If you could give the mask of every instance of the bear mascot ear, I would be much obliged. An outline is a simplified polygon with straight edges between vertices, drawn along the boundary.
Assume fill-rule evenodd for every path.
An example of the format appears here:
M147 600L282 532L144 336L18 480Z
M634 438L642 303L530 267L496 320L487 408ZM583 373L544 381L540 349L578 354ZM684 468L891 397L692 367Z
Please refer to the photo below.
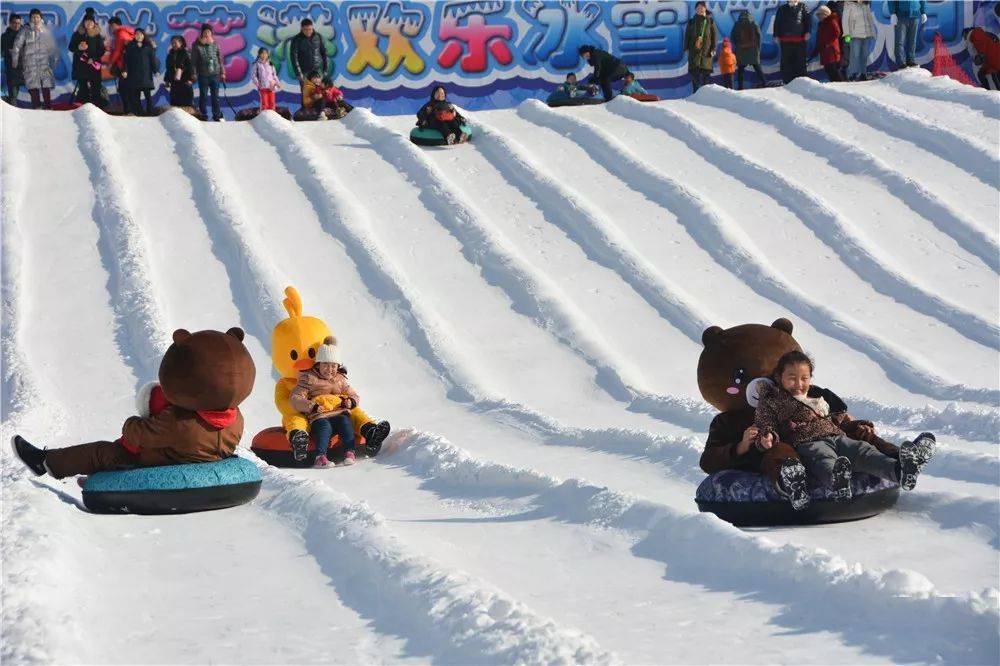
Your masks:
M774 321L771 325L771 327L782 331L790 335L792 334L793 328L793 324L789 319L785 318L779 318Z
M702 341L704 346L706 346L712 341L717 339L723 333L723 329L717 326L710 326L702 333Z
M173 342L179 344L185 340L191 337L192 334L186 329L178 329L173 332L172 337Z
M237 327L233 327L228 329L226 333L231 336L242 342L245 336L245 332L241 328Z

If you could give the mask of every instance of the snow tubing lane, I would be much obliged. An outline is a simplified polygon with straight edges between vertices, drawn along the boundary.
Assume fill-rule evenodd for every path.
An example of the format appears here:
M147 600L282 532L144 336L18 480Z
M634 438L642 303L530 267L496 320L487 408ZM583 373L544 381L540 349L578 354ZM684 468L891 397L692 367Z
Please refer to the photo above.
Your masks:
M426 146L444 146L448 145L444 137L439 131L432 129L415 127L410 133L409 137L411 142L417 145ZM471 141L472 135L472 129L467 125L463 123L460 127L462 132L468 134Z
M251 451L260 458L269 464L276 467L295 468L311 467L315 461L316 454L314 437L311 433L306 459L297 462L293 456L291 446L284 429L280 427L272 427L261 431L252 440ZM335 435L331 438L327 457L336 462L342 461L344 454L340 447L339 436ZM355 441L356 455L361 455L366 440L358 434Z
M254 499L260 491L262 476L257 466L247 459L234 456L218 461L98 472L89 476L83 486L83 502L89 510L96 513L126 513L151 515L194 512L227 508L247 503Z
M550 96L546 101L547 106L555 108L566 106L577 106L603 104L605 99L598 97L583 97L573 98L558 96Z
M827 491L820 488L810 488L811 502L807 508L800 511L794 510L789 502L780 497L771 484L760 474L735 470L726 470L710 475L700 484L696 493L696 502L701 512L709 512L738 527L758 527L792 525L807 525L854 521L875 516L895 505L899 496L899 485L860 473L852 479L853 499L843 502L830 499Z

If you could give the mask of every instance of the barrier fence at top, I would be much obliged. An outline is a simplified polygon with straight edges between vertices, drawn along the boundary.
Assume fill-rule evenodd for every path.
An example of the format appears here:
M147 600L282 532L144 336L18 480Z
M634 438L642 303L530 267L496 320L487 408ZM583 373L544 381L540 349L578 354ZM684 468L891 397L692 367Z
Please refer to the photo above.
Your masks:
M544 98L568 72L590 73L576 51L581 44L592 44L620 56L649 91L663 98L682 97L690 92L686 53L682 44L685 25L694 12L694 1L635 1L601 2L581 0L510 2L498 0L453 0L430 2L401 0L325 2L68 2L46 3L4 2L0 11L5 26L10 12L26 13L38 7L62 52L56 71L57 95L68 96L73 91L67 40L89 7L106 33L108 18L118 16L127 25L144 28L155 43L161 64L165 61L170 36L181 33L191 45L204 23L212 26L224 60L230 102L237 107L258 103L248 74L257 49L266 46L286 88L278 96L278 104L298 105L298 87L286 51L302 20L309 17L325 41L330 60L329 72L351 102L382 114L413 113L434 83L446 83L455 102L472 110L511 107L528 98ZM917 62L923 65L931 62L936 33L959 65L969 60L962 31L973 26L977 16L996 2L927 1L927 18L918 37ZM778 70L779 49L771 34L778 1L734 0L707 2L721 36L728 36L741 11L749 10L762 30L761 64L768 75ZM878 31L870 59L878 69L893 69L893 28L886 0L872 2ZM811 12L825 2L804 2ZM810 72L819 69L818 59L810 58ZM814 53L815 20L808 51ZM161 88L156 97L166 99Z

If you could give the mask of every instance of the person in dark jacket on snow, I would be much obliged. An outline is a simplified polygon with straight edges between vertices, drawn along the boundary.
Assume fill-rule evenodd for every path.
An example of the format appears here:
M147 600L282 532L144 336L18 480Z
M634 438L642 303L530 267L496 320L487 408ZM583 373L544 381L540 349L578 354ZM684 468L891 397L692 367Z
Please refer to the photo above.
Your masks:
M192 107L194 103L193 92L193 83L196 78L192 62L191 56L186 47L186 39L180 35L176 35L171 39L164 72L164 85L170 92L169 100L170 106Z
M807 43L811 29L811 15L805 6L798 0L789 0L777 10L774 26L773 34L780 47L780 68L783 81L786 85L799 76L805 76L807 72Z
M154 88L154 75L159 72L159 64L154 47L148 39L143 29L136 28L133 41L128 44L124 54L122 75L126 85L126 114L143 115L140 96L145 96L145 115L153 114L151 92Z
M300 32L291 41L289 48L289 57L293 71L300 83L300 90L304 89L308 74L315 71L319 73L321 77L326 76L328 69L328 59L326 47L323 38L315 30L312 20L307 18L300 22Z
M101 60L106 50L103 36L92 13L87 13L77 30L70 36L68 47L72 60L72 78L77 81L75 100L81 103L91 103L103 108L105 99L103 94Z
M590 45L579 46L578 52L593 68L593 72L587 80L588 85L592 87L600 87L605 101L609 101L613 96L612 83L619 80L623 79L629 70L620 59L603 50Z
M840 38L842 33L839 16L828 7L824 5L816 9L816 17L820 21L817 31L817 38L816 49L825 72L831 82L839 82L844 80L840 70L841 54Z
M205 24L202 28L200 37L195 42L192 48L192 65L199 85L199 109L203 118L207 118L207 108L208 96L211 95L212 117L214 121L222 120L222 113L218 93L220 81L225 81L225 71L223 61L219 47L214 38L214 32L210 25Z
M890 0L888 4L891 20L895 27L895 46L894 55L897 69L917 66L915 56L917 37L920 27L927 19L925 0L906 0L900 1Z
M717 28L705 2L700 0L695 6L695 16L688 21L685 29L684 44L688 57L688 67L694 93L701 87L708 84L712 71L718 37Z
M747 67L751 67L757 75L758 87L765 87L765 79L760 64L761 32L759 27L748 10L743 10L733 28L730 35L730 40L733 46L737 63L736 79L737 89L744 90L744 74Z
M18 33L23 25L23 20L21 16L15 13L11 13L8 19L8 26L3 33L0 42L4 64L3 72L7 94L6 101L14 106L16 102L20 87L24 84L21 68L13 66L11 51Z
M444 86L438 85L433 88L430 99L417 113L417 127L434 129L440 132L448 144L452 144L456 142L462 143L468 140L469 135L462 131L461 127L465 120L447 99Z

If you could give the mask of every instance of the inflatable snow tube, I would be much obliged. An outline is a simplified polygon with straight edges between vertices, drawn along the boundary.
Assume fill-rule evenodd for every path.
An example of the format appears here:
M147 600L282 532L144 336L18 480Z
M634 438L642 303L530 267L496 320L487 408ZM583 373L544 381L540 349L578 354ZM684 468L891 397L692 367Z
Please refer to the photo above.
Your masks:
M242 109L236 113L235 118L236 121L245 121L254 119L260 114L261 110L258 108L249 108L245 109ZM276 113L287 120L292 120L293 116L287 107L281 107L279 106L274 109Z
M558 94L554 93L546 99L546 104L551 107L576 106L602 104L605 100L601 97L590 96L582 97L570 97L564 94Z
M297 462L293 457L291 445L285 431L282 427L272 427L259 432L253 439L251 446L251 451L268 464L278 467L310 467L314 464L316 455L314 436L311 433L306 459ZM332 460L338 461L343 458L344 452L340 449L339 436L335 435L331 438L327 456ZM365 442L363 437L357 436L355 442L356 451L360 453Z
M319 118L319 114L303 107L301 107L292 115L292 119L297 122L306 122L317 121ZM342 102L341 106L344 111L342 118L352 111L354 107L346 102ZM332 109L329 108L324 112L328 120L337 120L338 118L332 114Z
M263 477L256 465L249 460L235 456L218 461L98 472L89 476L83 486L83 502L89 510L96 513L127 513L148 515L195 512L233 507L250 502L258 495Z
M658 96L651 94L643 94L635 93L628 96L638 101L643 102L655 102L661 100Z
M709 475L699 486L696 492L696 502L700 511L713 513L720 518L739 527L754 527L788 525L805 525L844 522L873 517L894 506L898 499L899 489L898 484L861 473L854 475L852 482L853 499L842 503L829 499L829 490L815 487L810 488L811 501L808 507L799 511L794 510L789 502L781 498L771 483L763 475L737 470L726 470Z
M438 130L426 128L415 127L410 133L409 138L414 144L424 146L443 146L448 145L443 135ZM472 133L471 127L465 124L460 125L461 131L469 135L471 141Z

